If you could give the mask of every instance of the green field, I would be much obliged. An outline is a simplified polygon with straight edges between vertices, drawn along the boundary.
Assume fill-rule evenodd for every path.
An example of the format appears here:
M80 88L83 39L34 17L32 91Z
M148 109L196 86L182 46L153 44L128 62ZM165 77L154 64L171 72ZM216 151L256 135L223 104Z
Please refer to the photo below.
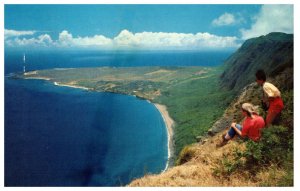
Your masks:
M197 141L196 140L197 136L205 134L215 121L221 116L233 97L232 92L220 90L219 85L219 76L221 72L221 68L209 68L208 73L202 78L191 78L191 79L182 81L162 91L162 96L156 98L154 101L166 105L168 108L169 113L176 123L175 134L174 136L176 145L175 150L176 157L183 147Z
M124 68L102 67L100 68L88 68L43 70L26 74L25 78L46 78L59 83L67 85L87 87L93 91L112 92L116 93L132 95L149 100L153 102L162 104L167 106L170 116L175 120L175 133L174 137L175 143L175 155L177 156L182 148L187 145L196 141L196 136L205 134L215 121L220 117L227 106L232 99L232 92L220 90L219 85L219 79L222 69L214 67L130 67Z

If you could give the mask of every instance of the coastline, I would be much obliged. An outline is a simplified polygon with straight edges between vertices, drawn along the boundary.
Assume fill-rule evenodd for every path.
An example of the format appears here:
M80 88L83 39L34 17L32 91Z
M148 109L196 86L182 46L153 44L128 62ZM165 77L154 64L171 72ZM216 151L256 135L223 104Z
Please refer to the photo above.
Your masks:
M165 105L157 104L158 103L153 103L160 113L165 123L167 131L168 141L168 158L166 166L163 172L165 172L169 167L170 160L173 155L173 134L174 136L173 128L175 123L173 119L169 116L169 114Z
M58 82L54 82L54 85L59 86L68 87L72 88L76 88L86 90L90 90L90 88L82 87L84 86L73 85L63 84Z
M174 120L170 117L166 106L161 104L153 103L152 102L148 100L148 102L154 104L154 105L160 113L164 121L166 127L167 133L167 141L168 153L168 157L167 161L166 166L162 172L164 172L169 168L170 164L170 160L173 156L174 151L173 138L174 133L173 130L175 124ZM53 84L57 86L62 86L66 87L75 88L86 90L92 90L89 88L81 86L62 83L53 81ZM51 79L50 78L40 77L26 77L26 79L37 79L51 81Z

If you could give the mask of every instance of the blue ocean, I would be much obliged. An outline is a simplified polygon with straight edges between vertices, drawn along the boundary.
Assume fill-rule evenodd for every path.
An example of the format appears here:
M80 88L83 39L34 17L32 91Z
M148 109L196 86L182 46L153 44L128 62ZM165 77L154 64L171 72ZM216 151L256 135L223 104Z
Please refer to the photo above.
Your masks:
M137 99L136 97L109 93L94 92L66 87L56 86L50 82L41 80L32 80L14 79L7 77L12 73L21 72L23 68L23 51L6 52L5 51L5 96L4 100L5 128L5 176L5 186L123 186L138 178L150 173L159 173L165 169L168 159L167 136L166 128L162 117L154 105L145 100ZM120 67L151 66L217 66L222 64L232 52L193 52L189 51L163 52L131 52L67 51L63 52L35 51L26 51L26 71L57 68L99 67L103 66Z

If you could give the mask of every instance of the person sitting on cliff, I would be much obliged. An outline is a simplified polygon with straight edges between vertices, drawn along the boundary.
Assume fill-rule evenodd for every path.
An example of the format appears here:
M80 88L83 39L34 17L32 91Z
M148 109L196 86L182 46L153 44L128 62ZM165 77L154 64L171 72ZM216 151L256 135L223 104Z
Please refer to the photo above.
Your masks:
M284 107L284 106L283 102L281 98L281 94L277 87L276 87L272 84L268 82L266 82L266 75L264 71L265 70L257 70L256 74L256 80L257 84L261 85L263 90L262 105L264 105L266 106L267 114L265 122L266 122L266 127L267 127L275 122L278 117L279 117L281 112Z
M241 108L242 112L242 113L245 117L244 121L242 125L236 123L232 123L230 129L226 134L222 135L222 141L215 146L217 147L221 147L225 145L231 139L237 134L242 137L247 137L254 141L258 141L260 139L261 135L261 129L264 128L265 124L264 119L260 116L258 114L257 107L254 106L250 103L243 103Z

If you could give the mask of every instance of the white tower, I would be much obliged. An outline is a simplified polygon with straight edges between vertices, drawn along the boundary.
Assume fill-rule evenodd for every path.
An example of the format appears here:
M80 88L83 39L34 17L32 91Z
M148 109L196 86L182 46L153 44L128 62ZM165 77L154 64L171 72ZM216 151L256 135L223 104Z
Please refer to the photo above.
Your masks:
M26 72L25 65L26 60L25 53L23 55L23 65L24 63L23 68L23 72L25 73Z

